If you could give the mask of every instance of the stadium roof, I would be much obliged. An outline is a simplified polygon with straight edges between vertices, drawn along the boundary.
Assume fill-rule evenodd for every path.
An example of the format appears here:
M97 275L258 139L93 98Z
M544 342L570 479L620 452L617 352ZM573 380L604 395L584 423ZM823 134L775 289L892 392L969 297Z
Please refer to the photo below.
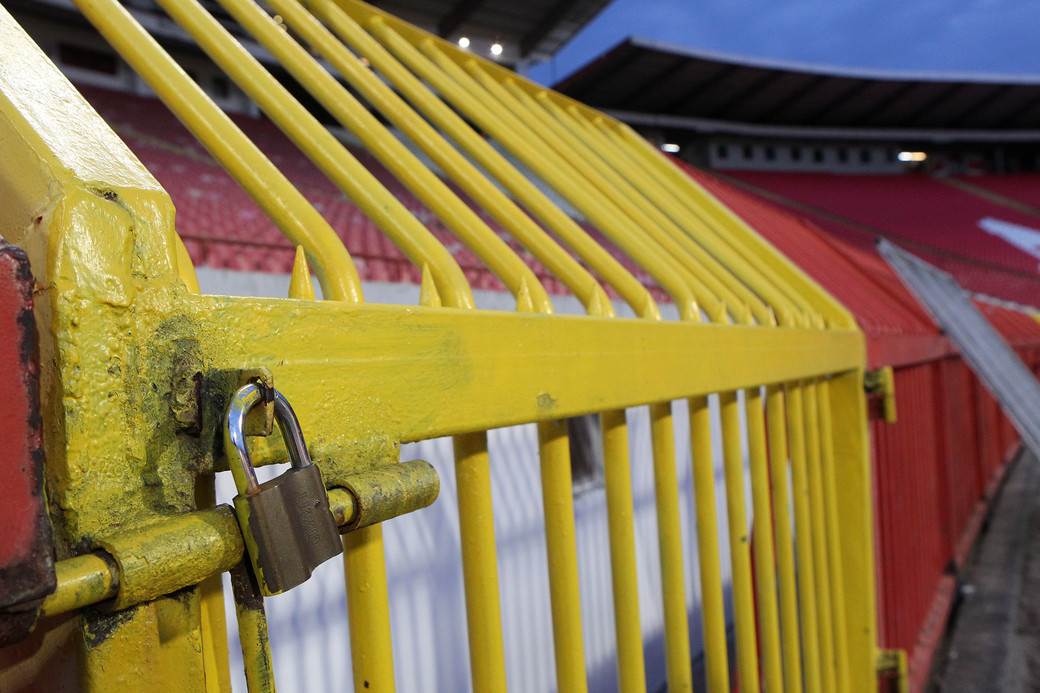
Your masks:
M498 61L511 65L521 60L538 60L550 57L565 43L609 4L610 0L530 0L520 3L503 0L377 0L371 3L440 36L454 40L462 35L474 39L474 50L485 52L492 42L501 43L504 50ZM123 0L139 20L147 23L148 29L163 39L177 41L185 35L174 23L167 20L154 0ZM29 12L51 19L70 19L83 24L72 0L5 0L4 5L9 9ZM216 0L200 0L206 8L236 34L241 32Z
M691 50L636 38L624 40L555 85L556 89L578 100L606 110L632 124L682 130L768 136L806 136L862 139L899 138L929 140L1040 141L1040 77L939 74L875 73L832 67L762 61Z
M518 3L512 0L376 0L373 4L386 11L424 27L447 39L464 35L496 40L508 47L514 46L520 59L547 58L554 53L608 4L611 0L527 0Z

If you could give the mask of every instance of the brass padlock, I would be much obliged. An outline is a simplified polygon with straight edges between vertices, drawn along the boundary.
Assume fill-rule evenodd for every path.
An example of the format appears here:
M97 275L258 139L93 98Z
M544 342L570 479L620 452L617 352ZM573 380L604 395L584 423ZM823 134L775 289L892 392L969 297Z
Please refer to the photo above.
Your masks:
M281 593L306 581L316 567L343 550L337 526L329 508L328 496L318 467L311 462L297 417L285 397L275 389L251 382L239 389L232 398L226 417L224 434L229 466L235 479L238 494L234 499L234 506L257 581L264 595L269 596ZM273 397L275 418L289 454L291 469L264 484L259 483L246 445L244 423L249 410Z

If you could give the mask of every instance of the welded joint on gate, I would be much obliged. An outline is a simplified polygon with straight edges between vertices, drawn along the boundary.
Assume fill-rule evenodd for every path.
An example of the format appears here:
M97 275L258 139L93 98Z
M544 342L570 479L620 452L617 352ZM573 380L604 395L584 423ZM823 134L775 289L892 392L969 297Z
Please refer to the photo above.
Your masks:
M880 649L877 655L876 666L879 683L887 681L895 683L898 693L909 693L909 671L907 651L899 649Z
M897 422L897 411L894 372L892 366L885 366L880 368L866 371L864 375L864 389L868 397L870 419L878 419L890 424Z

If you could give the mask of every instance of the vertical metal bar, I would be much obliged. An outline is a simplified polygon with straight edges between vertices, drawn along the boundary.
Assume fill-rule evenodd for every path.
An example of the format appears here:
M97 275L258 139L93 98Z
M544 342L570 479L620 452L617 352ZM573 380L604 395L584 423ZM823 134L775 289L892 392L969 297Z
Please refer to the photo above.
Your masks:
M345 576L353 676L355 689L360 690L367 688L392 692L395 687L389 613L389 601L381 525L374 525L343 534ZM298 245L290 278L289 297L312 301L315 297L306 255Z
M406 135L508 232L572 290L591 312L609 310L609 300L593 276L568 254L509 197L498 188L464 156L453 148L437 131L355 56L327 29L295 0L271 0L271 8L321 56L325 58L350 85L354 87L393 124Z
M849 679L845 583L841 558L840 515L838 508L835 468L834 440L829 380L821 380L817 386L822 452L822 478L826 520L829 569L832 585L833 634L837 664L837 674L839 690L844 691L849 689Z
M290 74L344 127L356 135L370 152L420 201L428 207L505 284L517 299L520 311L552 307L548 296L534 273L496 233L436 175L346 89L304 48L252 0L217 0L222 7L288 70ZM483 178L474 170L468 180L475 181ZM444 157L443 163L459 163L456 159ZM446 154L447 147L432 151Z
M601 413L601 422L604 444L604 470L608 516L608 527L611 552L611 565L618 661L619 690L623 693L645 691L645 675L641 625L639 611L634 529L634 507L631 483L631 472L628 462L628 440L625 413L622 409Z
M778 586L780 597L781 639L783 645L784 667L784 681L783 690L793 693L799 693L802 689L801 647L799 629L797 586L794 559L794 547L788 474L789 460L783 390L777 386L770 386L767 390L766 404L767 408L768 445L770 456L770 480L778 572Z
M616 259L597 243L564 212L522 174L451 108L435 96L426 85L413 75L386 49L331 0L308 0L306 4L340 39L366 58L375 69L419 111L469 155L516 199L612 286L640 317L657 317L657 310L648 292ZM383 29L384 40L398 44L401 51L412 56L417 61L427 61L412 47L388 30L383 23L372 20L372 31ZM494 121L478 102L468 105L483 115L483 121ZM451 84L442 78L439 86L451 88Z
M468 75L429 43L426 50L444 70L462 80L471 81L494 100L502 103L510 110L533 122L534 134L543 141L543 147L559 153L567 161L603 196L618 206L633 224L629 231L659 247L662 257L674 259L679 267L685 269L684 278L703 308L718 321L724 321L727 304L734 315L740 315L742 306L739 300L715 279L701 271L696 263L664 228L669 222L639 196L624 179L589 153L584 143L572 135L538 106L530 104L530 98L525 92L509 89L495 81L474 61L467 62Z
M222 575L214 574L199 584L200 621L206 689L211 692L230 693L231 687L226 619ZM189 292L199 294L200 290L196 273L187 250L180 236L174 238L178 274ZM197 477L195 487L196 507L200 509L216 507L215 477L211 474Z
M637 241L643 234L608 197L581 183L585 176L552 150L542 145L540 137L523 122L494 99L459 67L441 56L430 39L422 46L430 52L432 58L426 58L376 16L366 25L402 62L428 82L449 101L502 144L538 176L550 184L566 199L609 236L672 296L681 315L688 319L697 319L699 313L694 296L674 261L651 244Z
M664 617L667 679L669 691L693 691L689 637L684 581L682 540L674 436L671 402L650 404L656 503L660 552L662 597Z
M871 691L875 678L877 627L872 479L862 369L831 377L829 384L834 458L842 462L833 466L837 505L840 510L839 540L845 595L846 641L850 688L856 691Z
M212 692L230 693L231 689L228 644L222 574L214 574L199 584L200 596L200 609L204 671L207 691ZM213 475L206 475L196 479L196 501L198 509L215 507L215 491Z
M538 425L542 485L550 584L550 593L553 616L554 651L558 690L581 693L587 689L579 591L576 535L573 506L573 486L569 445L566 424L560 421L550 421Z
M722 424L724 470L725 474L729 539L732 573L732 586L735 621L737 658L740 690L752 693L759 691L758 655L749 545L749 530L747 518L738 400L736 392L719 393Z
M490 471L486 434L482 432L453 437L454 444L462 551L471 670L474 691L488 693L506 690L505 664L494 531L490 492Z
M752 545L755 561L755 572L760 644L763 662L763 675L766 691L782 691L783 683L777 598L777 586L773 537L773 524L767 456L764 406L761 388L753 388L745 391L748 444L752 490L754 527Z
M695 495L698 560L700 574L704 647L707 666L707 685L710 693L727 693L730 689L726 637L726 626L722 585L713 452L711 442L711 418L707 398L700 396L688 399L689 409L693 482Z
M88 20L156 93L158 97L271 218L287 238L304 247L314 263L324 294L327 298L355 303L362 301L360 279L348 253L332 228L288 180L137 22L116 0L79 0L77 6Z
M311 114L220 24L194 0L159 0L158 4L186 31L195 39L199 46L272 120L301 151L384 231L418 267L429 266L443 304L458 307L473 307L472 296L464 275L446 248L347 149Z
M391 692L395 690L392 645L389 616L389 602L385 561L382 539L382 529L379 524L344 534L344 559L353 675L355 690L368 689Z
M741 241L741 245L754 255L758 263L775 273L779 285L793 287L789 295L798 304L809 304L830 323L855 329L856 325L854 318L836 299L818 289L810 278L796 265L781 255L762 237L756 233L713 196L647 141L628 126L615 121L611 123L618 134L632 145L634 151L641 154L645 161L681 191L681 196L710 214L730 236Z
M272 664L268 627L262 596L254 577L248 560L244 560L230 571L232 589L234 597L240 643L243 656L244 672L249 693L275 693L275 682Z
M657 184L650 172L643 170L643 161L629 152L578 114L576 107L564 108L556 104L548 91L542 90L535 99L527 98L549 112L557 120L569 129L579 141L587 141L586 154L589 158L599 157L615 171L625 173L624 179L637 193L676 243L681 247L718 283L737 301L747 306L761 324L773 324L775 319L762 299L773 301L778 292L762 278L759 272L722 244L715 242L713 230L677 202L670 193L669 187ZM519 86L513 84L514 93L523 93ZM723 290L715 289L720 296Z
M803 401L805 420L806 449L808 454L809 507L811 516L811 537L806 537L812 541L818 622L818 638L820 654L822 681L828 691L837 691L837 681L834 651L832 609L832 587L828 566L823 490L820 466L820 431L816 387L810 382L803 384Z
M737 234L733 233L725 222L733 219L731 211L712 200L715 205L705 204L705 200L694 201L695 197L679 187L654 164L664 158L655 153L652 159L646 155L645 142L635 144L625 139L601 116L596 116L593 123L586 122L590 131L600 133L605 140L613 143L626 158L626 169L633 172L632 180L641 185L649 197L659 203L722 263L744 279L752 289L769 302L778 313L792 320L799 312L813 312L808 303L777 276L770 262L756 257ZM567 110L576 115L579 108L573 106ZM676 168L672 163L666 162L671 169Z
M809 693L823 693L819 643L820 631L817 619L817 594L815 574L806 447L804 405L802 387L796 383L788 386L787 394L788 412L787 422L791 456L791 480L795 514L796 549L798 586L798 602L802 629L801 637L805 690Z

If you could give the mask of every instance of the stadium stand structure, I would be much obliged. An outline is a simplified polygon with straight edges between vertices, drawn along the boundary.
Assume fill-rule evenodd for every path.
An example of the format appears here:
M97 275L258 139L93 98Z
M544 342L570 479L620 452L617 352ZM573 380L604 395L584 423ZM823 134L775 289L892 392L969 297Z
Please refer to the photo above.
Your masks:
M806 215L832 233L855 244L869 246L881 235L909 248L952 273L970 290L1032 305L1040 303L1040 257L1036 244L1040 236L1040 217L947 183L944 179L925 174L840 176L831 174L732 171L731 179Z
M829 233L868 250L878 236L885 236L954 275L961 284L974 291L1033 306L1040 305L1040 177L1037 173L1040 132L1032 127L1040 104L1040 81L997 76L887 74L744 59L696 51L629 38L564 78L554 88L606 110L692 163L717 171L731 181L813 220Z
M977 535L989 504L1020 440L998 404L890 267L859 237L835 236L814 222L732 184L719 176L688 166L686 170L851 309L866 334L870 368L892 367L896 418L888 422L876 407L871 429L875 482L882 645L907 652L911 690L923 690L955 598L956 578ZM987 300L976 300L977 305L1035 373L1040 371L1040 326L1033 317L1017 309Z
M933 321L872 248L876 236L888 236L955 275L966 287L997 299L1040 306L1040 256L1030 252L1040 238L1040 197L1035 173L965 175L965 168L1031 167L1036 164L1030 131L1008 130L1003 140L991 133L1023 123L1040 104L1040 88L1030 85L888 80L740 64L629 41L558 87L632 122L658 143L678 143L690 174L851 310L866 335L870 368L893 368L895 418L885 416L882 384L871 423L876 496L881 645L909 653L909 681L921 691L953 601L957 575L982 521L989 500L1018 444L1018 435ZM160 103L132 84L125 88L90 74L82 64L68 71L80 89L170 194L177 209L177 227L197 268L287 276L294 252L272 223ZM241 103L232 117L330 222L368 282L418 285L421 275L373 224L269 122ZM306 658L276 650L279 676L296 688L322 688L341 677L347 664L328 650L330 629L345 630L335 585L342 577L327 571L315 581L326 587L283 596L271 606L273 639L290 631L312 646ZM403 637L464 636L462 623L442 619L438 633L424 631L422 608L409 593L431 594L441 583L458 585L457 566L424 549L389 559ZM568 2L522 14L529 19L507 42L506 58L549 53L605 2ZM501 294L500 307L508 307L502 284L375 158L354 143L350 150L450 249L474 289ZM518 548L503 553L502 585L523 587L535 579L525 557L544 552L540 512L514 494L502 540ZM450 38L464 31L505 32L487 18L506 5L459 0L446 14L418 16L420 3L383 3ZM1013 305L980 298L979 306L1035 372L1040 368L1040 324ZM432 662L416 657L400 688L414 691L433 680L441 691L466 687L464 658L448 637ZM591 527L602 523L603 504L588 496L577 504L579 538L591 553L583 558L583 580L605 580L604 537ZM547 685L552 654L548 642L507 653L518 690L538 690ZM614 686L607 622L587 623L593 689ZM899 162L899 152L923 150L952 104L958 104L961 153L955 144L933 145L927 166ZM535 455L534 431L517 427L493 433L492 446L505 458ZM548 625L529 591L505 602L506 624ZM655 685L664 679L659 612L647 615L648 676ZM494 467L494 484L536 497L537 478L508 463ZM483 217L535 271L550 293L565 297L567 290L481 211ZM649 508L639 504L652 495L652 481L644 464L635 481L639 532L650 535ZM450 443L442 439L416 445L414 452L445 468L450 467ZM666 295L621 252L585 222L581 223L663 301ZM451 525L454 489L448 487L438 522ZM632 420L634 445L647 442L649 422ZM821 115L842 94L841 118ZM647 115L636 110L668 102L674 107ZM1008 142L1029 143L1009 161ZM417 547L422 537L391 524ZM416 644L407 639L394 645L408 654ZM805 128L804 117L820 112L819 122ZM881 127L901 129L897 139L878 131ZM773 123L754 123L754 113L775 118ZM692 499L683 498L684 518L692 513ZM461 598L457 589L445 598L454 607ZM600 99L607 75L614 91Z

